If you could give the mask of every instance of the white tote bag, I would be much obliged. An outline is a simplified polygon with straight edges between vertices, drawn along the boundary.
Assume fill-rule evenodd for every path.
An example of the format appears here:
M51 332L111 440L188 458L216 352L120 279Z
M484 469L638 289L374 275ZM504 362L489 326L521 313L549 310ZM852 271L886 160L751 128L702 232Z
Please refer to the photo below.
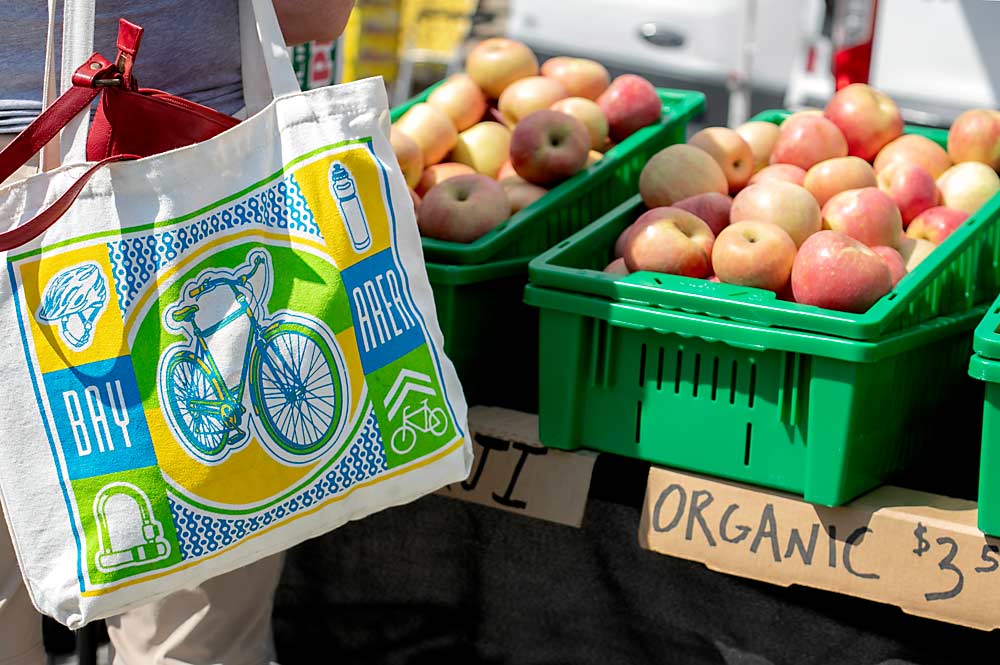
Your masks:
M206 142L156 156L107 166L94 176L66 215L35 241L2 254L6 268L0 281L0 366L6 390L0 405L0 496L25 580L36 608L74 629L234 569L383 508L407 502L467 476L471 460L464 398L452 365L444 354L410 198L390 145L387 98L380 78L300 93L270 0L242 0L241 15L248 120ZM57 198L88 167L79 163L87 122L83 116L76 129L63 132L64 165L0 190L0 227L17 227ZM70 65L89 57L94 1L67 0L65 52Z

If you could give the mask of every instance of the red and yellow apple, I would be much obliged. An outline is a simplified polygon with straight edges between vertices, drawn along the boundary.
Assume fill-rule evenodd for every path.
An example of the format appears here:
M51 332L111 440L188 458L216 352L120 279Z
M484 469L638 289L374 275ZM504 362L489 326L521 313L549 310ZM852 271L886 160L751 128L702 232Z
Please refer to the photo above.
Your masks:
M743 138L735 131L726 127L708 127L697 132L688 140L688 144L703 150L709 154L721 167L728 183L729 193L736 193L746 185L753 173L754 157L751 148Z
M880 173L888 164L897 161L913 163L922 167L936 179L953 164L945 150L935 142L923 136L916 134L906 134L892 141L881 150L876 157L873 164L876 174Z
M629 271L622 257L616 258L603 269L603 272L618 275L628 275Z
M541 74L559 81L567 90L570 96L581 97L594 100L609 87L610 76L606 68L596 61L580 58L560 56L551 58L544 62L541 67Z
M847 141L848 153L870 162L884 146L901 135L903 131L903 121L899 109L889 96L863 83L853 83L839 90L827 104L824 115L840 129Z
M575 118L581 122L587 130L591 140L591 150L598 150L604 147L608 138L608 122L600 108L594 101L583 97L567 97L556 102L550 106L551 110L562 112Z
M925 210L912 220L906 232L907 237L926 240L935 244L939 244L960 226L970 216L963 211L941 206L937 206Z
M904 237L900 242L898 248L899 252L905 262L908 273L913 272L917 267L921 263L933 252L937 245L923 238L918 238Z
M687 211L669 207L658 207L644 213L635 223L624 241L623 256L626 265L630 271L645 270L694 277L707 277L711 272L711 259L714 237L707 224Z
M596 100L608 121L610 138L616 142L621 142L640 128L657 123L660 119L662 111L662 103L655 89L649 81L637 75L626 74L615 78L609 86Z
M876 187L867 187L838 193L828 200L822 209L823 228L839 232L849 236L870 247L882 245L896 248L903 234L902 221L899 210L891 198Z
M750 146L754 159L754 172L758 172L769 164L770 155L780 133L780 128L773 123L761 121L751 121L738 126L735 130L746 142Z
M557 101L567 97L568 93L563 85L556 80L541 76L531 76L516 81L506 88L501 95L498 102L498 108L508 126L513 127L525 117L536 111L547 109Z
M788 282L797 251L796 244L785 230L773 223L750 220L745 220L725 227L717 237L712 250L712 267L721 282L778 291L784 288Z
M397 126L392 126L390 133L390 142L407 184L411 188L415 187L419 181L424 168L424 157L419 145L411 138L400 131Z
M830 159L820 162L809 169L804 179L803 186L812 193L821 207L834 195L847 190L876 186L877 182L875 174L870 164L862 159L854 156L849 156Z
M770 157L770 164L784 163L792 164L806 170L824 160L847 156L848 152L846 139L840 129L833 123L821 115L807 114L787 118L781 125L779 135Z
M508 86L519 79L537 75L539 71L537 59L532 51L524 44L515 40L499 37L483 40L470 51L466 61L466 72L481 89L492 99L497 99Z
M487 109L487 100L484 93L468 74L458 73L449 77L429 94L426 102L447 114L459 132L468 128L480 121Z
M941 194L941 200L944 206L960 210L972 215L1000 190L1000 178L991 167L981 162L972 161L956 164L943 173L936 181Z
M895 287L898 283L907 273L906 263L897 249L891 247L881 246L876 246L871 248L882 258L890 272L892 286Z
M789 164L775 164L766 166L754 174L751 178L748 184L756 184L768 180L778 180L788 182L800 186L804 186L804 181L807 171L797 166Z
M896 161L889 163L879 173L877 177L879 188L890 196L899 209L902 217L904 228L920 213L938 204L940 195L934 179L927 170L917 164Z
M518 175L530 182L543 186L555 183L570 177L582 169L587 161L590 145L590 137L582 123L566 114L546 109L537 111L525 117L516 127L511 138L510 155L511 162Z
M448 115L436 107L426 103L418 103L409 109L395 124L398 131L410 137L417 143L424 157L424 165L429 166L440 162L451 150L457 141L457 132L454 125Z
M667 206L686 198L707 192L728 193L728 182L724 173L716 161L706 151L684 144L676 144L663 149L654 155L646 164L640 174L639 189L643 200L648 208Z
M488 121L476 124L460 133L455 146L451 153L452 161L470 166L477 172L495 179L501 168L508 158L510 149L511 133L507 127L495 122Z
M527 207L539 199L547 193L546 189L537 185L528 182L516 175L500 180L500 183L507 195L510 205L512 214L518 212Z
M511 216L507 197L499 183L486 176L474 173L448 179L432 188L423 199L417 217L418 226L422 235L426 237L457 242L470 242L480 237Z
M747 187L734 198L730 214L730 224L746 220L770 222L782 227L797 245L801 246L808 237L821 229L821 218L820 209L814 197L805 189L790 183L774 180L767 180Z
M793 265L791 277L792 290L796 302L839 311L862 313L892 289L892 279L890 270L881 256L869 247L849 236L832 230L825 230L812 235L800 246Z
M956 163L974 161L986 164L995 170L1000 169L1000 112L989 109L972 109L964 112L955 120L948 132L947 150L952 161Z
M431 165L425 169L415 189L417 194L423 197L435 186L453 177L475 173L474 169L468 165L455 162L442 162L442 163Z
M676 201L673 206L690 212L704 221L716 236L730 224L730 212L733 200L727 195L716 192L707 192Z

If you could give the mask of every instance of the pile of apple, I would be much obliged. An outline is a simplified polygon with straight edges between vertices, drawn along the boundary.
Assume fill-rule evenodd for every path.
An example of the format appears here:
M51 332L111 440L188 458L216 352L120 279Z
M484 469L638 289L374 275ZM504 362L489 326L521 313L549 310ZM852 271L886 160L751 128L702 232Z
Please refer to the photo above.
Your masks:
M649 160L640 177L640 195L649 209L622 233L615 247L615 260L604 270L618 274L649 270L771 290L789 301L843 311L862 313L883 296L963 222L1000 189L1000 111L979 109L966 111L956 119L948 134L947 151L921 135L903 135L903 122L896 104L886 95L864 84L852 84L838 91L823 111L811 110L791 114L780 126L764 122L749 122L733 130L722 127L703 128L685 144L668 147Z
M392 127L391 142L416 208L422 236L465 243L476 239L544 195L552 187L600 159L605 151L642 127L659 122L662 104L652 84L639 76L623 75L611 82L608 70L593 60L564 57L549 58L540 68L534 53L523 43L504 38L491 38L474 47L466 60L466 72L451 76L429 95L426 102L413 105Z

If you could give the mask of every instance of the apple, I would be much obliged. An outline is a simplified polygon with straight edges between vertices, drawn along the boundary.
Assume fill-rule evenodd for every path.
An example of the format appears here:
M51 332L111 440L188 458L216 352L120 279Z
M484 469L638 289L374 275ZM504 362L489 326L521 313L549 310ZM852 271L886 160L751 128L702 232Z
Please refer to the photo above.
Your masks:
M495 178L508 158L511 140L511 131L506 127L496 122L486 121L474 125L459 134L455 148L451 151L451 159L455 162L465 164L473 168L477 172Z
M640 128L657 123L660 119L662 111L662 103L655 89L649 81L637 75L625 74L615 78L609 86L596 100L609 123L609 137L616 142L621 142Z
M587 130L591 140L591 150L597 150L604 147L608 138L608 122L600 108L593 100L582 97L570 97L559 100L550 106L551 110L562 112L575 118L581 122Z
M992 168L982 162L962 162L951 167L938 178L936 182L941 194L942 205L960 210L972 215L985 203L993 197L1000 188L1000 179Z
M673 206L690 212L706 222L716 236L730 224L730 212L733 200L729 196L716 192L706 192L677 201Z
M424 169L424 157L419 145L411 138L400 131L397 126L392 126L390 133L390 142L408 187L412 188L416 186Z
M750 220L746 220L729 225L718 235L712 250L712 267L721 282L765 289L778 292L788 283L797 250L795 243L785 230L773 223Z
M871 248L882 258L890 272L892 287L895 287L902 278L907 274L906 263L897 249L885 246L876 246Z
M707 192L728 193L728 182L722 169L710 155L701 149L683 144L676 144L663 149L650 158L640 173L639 188L643 200L648 208L667 206L686 198Z
M619 257L616 258L603 269L603 272L620 275L626 275L630 274L623 258Z
M775 164L766 166L752 176L748 184L754 184L768 180L779 180L802 186L807 172L800 167L789 164Z
M590 146L590 137L582 123L566 114L546 109L534 112L519 122L512 135L510 151L511 162L518 175L530 182L543 186L561 181L576 173L585 166Z
M837 91L825 108L824 115L841 130L847 141L848 153L870 162L886 144L902 135L904 125L899 109L889 96L863 83L853 83Z
M811 167L806 174L803 185L806 189L812 193L821 207L835 194L848 190L876 186L877 182L875 174L870 164L862 159L854 156L849 156L825 160Z
M421 197L412 189L408 189L410 196L414 209L416 212L419 208L422 201Z
M1000 169L1000 112L987 109L972 109L964 112L955 120L948 132L947 150L949 157L956 163L974 161L986 164L995 170Z
M904 228L920 213L938 204L940 196L935 180L926 169L916 163L891 162L880 171L877 177L879 188L890 196L900 210Z
M559 81L541 76L532 76L518 80L506 88L501 95L498 102L498 108L506 123L513 128L519 121L528 115L536 111L548 108L557 101L568 97L568 91Z
M561 56L548 59L541 65L541 75L560 81L568 91L571 96L594 100L609 87L610 76L606 68L598 62L587 59Z
M455 162L443 162L427 167L424 171L422 176L415 189L417 194L423 197L435 186L448 179L461 175L473 174L476 171L468 165Z
M913 272L919 264L925 260L933 251L937 245L923 238L918 238L904 237L900 242L898 248L899 252L906 264L907 273Z
M743 138L750 147L754 158L754 172L758 172L768 165L771 153L780 133L780 128L773 123L760 121L751 121L738 126L735 131Z
M524 43L501 37L484 39L471 50L466 60L466 72L481 89L492 99L497 99L510 84L520 79L537 75L539 71L538 62L533 52Z
M792 290L796 302L839 311L862 313L892 289L892 278L888 266L880 255L864 244L844 234L830 230L823 230L809 237L800 247L792 268L791 279Z
M804 188L790 183L774 180L767 180L747 187L734 198L730 214L730 224L746 220L770 222L783 228L797 245L801 246L808 237L821 229L821 218L820 209L814 197Z
M512 165L509 158L501 165L496 176L497 181L501 181L512 176L518 176Z
M457 132L454 125L448 115L436 107L426 103L417 103L406 112L395 124L398 131L410 137L417 143L423 154L425 166L430 166L441 161L455 145L457 141Z
M793 164L805 170L824 160L848 155L847 142L841 130L832 122L821 115L807 114L787 118L781 125L779 135L770 157L770 164L784 163Z
M604 154L596 150L589 150L587 160L585 166L590 166L595 163L596 163L604 158Z
M632 223L621 232L616 240L614 247L614 256L617 258L623 256L625 248L628 242L628 237L636 225Z
M743 138L735 131L726 127L708 127L697 132L688 140L688 144L701 149L708 153L720 166L727 179L730 193L736 193L746 185L753 173L754 157L751 148Z
M532 204L546 194L548 190L542 187L535 185L524 180L518 176L516 175L500 180L500 184L508 196L512 214L518 212Z
M871 247L880 245L896 247L903 234L901 215L893 200L885 193L874 186L840 192L829 199L822 209L823 228L843 233Z
M906 232L907 237L927 240L935 244L939 244L965 221L970 216L963 211L941 206L936 206L921 212L910 224Z
M892 141L881 150L876 157L873 164L876 174L880 173L889 163L898 161L914 163L924 168L936 179L953 164L945 150L935 142L923 136L915 134L906 134Z
M448 115L459 132L467 129L477 123L483 116L487 108L487 100L484 93L469 75L461 73L457 73L449 77L431 92L426 101Z
M624 262L630 271L644 270L695 277L707 277L710 273L711 259L714 236L706 223L687 211L669 207L658 207L646 212L634 223L634 227L627 235L623 252Z
M417 221L421 234L426 237L458 242L470 242L480 237L503 221L510 217L510 208L507 197L499 183L488 177L480 174L472 173L451 178L433 187L423 199L417 217Z

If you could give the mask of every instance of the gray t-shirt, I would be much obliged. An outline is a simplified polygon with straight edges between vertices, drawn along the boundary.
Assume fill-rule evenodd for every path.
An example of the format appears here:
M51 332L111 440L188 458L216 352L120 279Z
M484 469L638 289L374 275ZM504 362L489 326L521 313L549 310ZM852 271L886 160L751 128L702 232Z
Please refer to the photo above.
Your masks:
M135 71L140 86L160 89L229 114L237 112L243 105L238 8L238 0L96 0L94 50L113 61L117 52L115 45L119 18L125 18L145 28ZM47 8L45 0L0 0L0 133L17 133L40 113L47 23ZM57 60L62 28L62 5L60 1L57 15L60 19L56 28Z

